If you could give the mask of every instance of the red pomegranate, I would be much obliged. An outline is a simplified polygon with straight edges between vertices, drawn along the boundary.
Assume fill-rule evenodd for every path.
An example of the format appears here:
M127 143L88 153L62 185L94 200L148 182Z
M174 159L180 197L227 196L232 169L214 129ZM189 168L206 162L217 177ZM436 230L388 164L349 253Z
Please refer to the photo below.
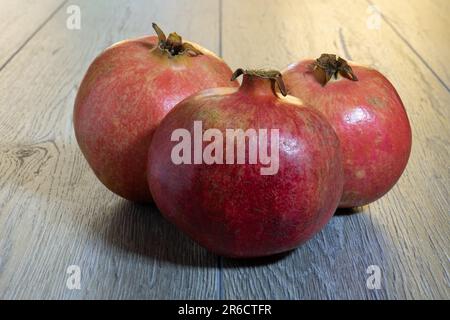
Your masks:
M339 141L332 127L320 113L313 109L302 105L293 97L283 98L275 90L275 82L283 93L284 87L280 73L275 71L245 71L238 68L232 79L244 73L243 85L238 89L222 88L203 91L179 103L163 120L154 135L149 152L148 165L148 180L150 189L156 203L163 215L200 244L216 254L232 257L251 257L271 255L295 248L321 230L333 215L342 193L343 175Z
M229 87L238 86L238 82L229 82L232 72L222 60L211 52L193 43L185 42L174 32L167 39L163 32L154 24L158 37L154 36L120 42L107 49L92 63L80 86L75 102L74 117L74 126L77 140L82 151L92 169L103 184L115 193L127 199L142 202L152 201L146 181L146 167L147 153L154 130L166 114L181 100L201 90L214 87Z
M332 125L340 139L342 148L344 172L344 189L340 207L352 207L365 205L378 199L390 190L399 179L407 164L411 149L412 137L409 121L404 107L400 98L392 84L379 72L371 68L354 64L349 64L343 59L330 54L325 54L315 61L307 60L289 66L283 73L288 93L299 98L304 102L322 112Z

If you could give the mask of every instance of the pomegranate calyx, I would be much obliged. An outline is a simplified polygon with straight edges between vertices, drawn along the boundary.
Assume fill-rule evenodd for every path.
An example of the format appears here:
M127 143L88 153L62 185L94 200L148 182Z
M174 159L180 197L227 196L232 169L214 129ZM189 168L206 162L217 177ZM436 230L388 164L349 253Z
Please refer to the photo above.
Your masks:
M157 34L159 42L158 46L161 51L167 52L171 56L175 56L184 54L188 54L193 56L204 55L201 51L191 44L189 43L183 43L182 37L175 32L171 33L167 38L165 34L159 27L156 23L152 23L153 28Z
M352 69L346 60L334 54L322 54L313 64L313 72L315 77L320 84L324 87L329 81L333 75L337 79L338 74L350 80L354 81L358 81L358 77L354 74Z
M287 95L287 91L283 80L280 72L276 70L245 70L241 68L239 68L234 72L232 76L231 81L235 81L239 76L244 75L252 76L264 79L269 79L276 83L282 95L285 96Z

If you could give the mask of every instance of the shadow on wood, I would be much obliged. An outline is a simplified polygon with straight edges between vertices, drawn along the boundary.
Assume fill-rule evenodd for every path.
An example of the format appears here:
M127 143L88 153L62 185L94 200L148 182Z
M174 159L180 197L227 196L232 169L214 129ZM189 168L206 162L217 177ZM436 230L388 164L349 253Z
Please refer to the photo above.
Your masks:
M354 207L352 208L338 208L335 213L334 215L337 216L347 216L357 214L364 213L364 207Z
M241 259L223 258L223 267L227 269L238 268L251 268L269 266L280 262L284 259L291 255L296 249L274 255L265 257L254 258L248 259Z
M166 261L177 265L198 266L214 268L217 267L217 260L218 256L211 253L197 244L182 233L162 216L154 204L146 205L129 202L125 200L121 200L118 204L113 205L111 211L100 217L92 226L93 232L102 236L107 243L121 249L158 260ZM267 257L247 259L237 259L223 258L227 268L252 267L257 267L274 264L290 255L292 251Z
M205 250L179 231L171 224L162 217L155 205L142 205L122 200L110 208L110 212L100 217L93 225L92 231L103 236L105 241L109 244L118 248L157 260L164 261L179 265L208 267L215 268L217 264L215 256Z

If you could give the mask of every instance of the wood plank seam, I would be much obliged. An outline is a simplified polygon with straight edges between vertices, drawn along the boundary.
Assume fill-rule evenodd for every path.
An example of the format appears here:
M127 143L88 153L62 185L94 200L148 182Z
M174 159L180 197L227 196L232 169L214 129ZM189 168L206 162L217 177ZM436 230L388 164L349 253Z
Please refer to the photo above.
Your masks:
M348 50L348 47L347 47L345 38L342 31L342 28L339 28L339 37L342 48L346 59L348 60L352 60L352 58Z
M217 283L218 297L219 300L223 300L224 295L223 286L223 259L220 255L217 258L218 278L216 282ZM223 0L219 0L218 8L219 10L219 51L218 53L221 58L223 58L223 4Z
M445 82L435 71L430 65L412 45L394 26L385 15L381 12L379 12L380 15L383 20L391 29L403 42L417 57L422 63L433 75L438 81L447 91L448 92L450 92L450 90L448 86ZM368 4L374 6L374 3L370 0L366 0Z
M218 293L217 296L218 300L223 300L224 295L223 286L223 258L220 256L218 256L217 259L217 267L218 271L217 274L218 276L216 280L217 285L217 289Z
M0 65L0 73L14 58L36 35L59 11L62 7L64 7L68 0L64 0L43 22L38 27L24 42L23 44L19 46L19 48L15 51L13 53L5 62L1 67Z

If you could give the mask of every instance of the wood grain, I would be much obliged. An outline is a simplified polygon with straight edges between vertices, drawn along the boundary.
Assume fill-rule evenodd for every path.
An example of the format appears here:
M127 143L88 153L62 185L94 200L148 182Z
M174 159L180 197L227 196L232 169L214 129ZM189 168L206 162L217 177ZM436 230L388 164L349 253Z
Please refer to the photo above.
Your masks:
M367 3L362 1L254 1L225 1L223 11L224 33L222 37L224 57L233 67L268 67L281 68L304 57L318 57L322 52L337 53L344 57L378 68L393 82L406 106L414 132L413 149L408 168L399 182L389 194L371 205L357 209L358 213L335 216L325 230L305 245L282 259L270 261L270 266L263 261L255 265L238 263L228 260L224 261L223 285L225 298L293 298L297 299L334 298L450 298L448 257L450 237L448 191L449 180L448 161L449 132L448 117L449 93L422 62L390 27L371 30L367 29ZM381 267L383 278L381 290L369 290L366 286L366 270L371 264ZM411 32L408 36L412 38L414 30L423 28L409 15ZM420 46L419 38L410 42Z
M8 60L20 50L34 34L38 30L50 19L52 18L55 11L58 10L63 3L63 0L1 0L0 23L0 42L1 46L0 55L0 71L8 61Z
M0 236L0 299L25 298L138 298L216 298L217 259L187 239L162 219L155 208L133 205L113 195L100 184L89 169L76 144L72 126L72 109L77 88L86 69L95 56L106 47L119 40L151 33L151 22L156 21L167 30L176 31L188 38L193 38L213 50L219 48L218 1L80 1L70 2L80 6L82 15L82 27L80 31L66 29L67 13L62 9L44 26L0 73ZM82 273L82 289L71 291L66 288L66 268L71 265L80 265Z
M0 64L8 61L0 73L0 299L30 298L103 299L208 299L223 298L248 299L367 298L371 299L432 298L449 299L449 193L450 173L448 169L450 137L449 117L448 67L445 63L449 52L448 29L450 24L441 3L372 0L383 12L381 28L367 29L368 1L225 0L113 1L69 1L56 10L63 1L17 1L4 0L7 10L0 11ZM174 31L223 55L232 67L283 67L304 57L315 57L324 52L333 52L379 69L393 82L405 104L413 127L413 150L408 168L399 182L388 195L368 206L338 213L323 231L302 247L286 255L246 262L217 258L189 240L163 219L155 207L135 205L113 195L100 184L88 167L75 142L72 124L73 101L83 74L94 57L106 47L119 40L150 33L153 20L167 31ZM66 7L71 4L79 5L82 13L82 29L73 31L66 29ZM379 265L382 272L382 290L369 290L366 286L368 265ZM81 290L68 290L66 268L72 264L80 266L82 271Z
M383 20L381 27L387 27L392 29L406 45L410 47L411 53L417 56L431 71L447 89L450 82L450 75L448 65L450 58L450 33L447 31L450 24L450 1L444 0L430 0L426 1L420 0L402 0L398 1L380 0L367 0L381 13Z

